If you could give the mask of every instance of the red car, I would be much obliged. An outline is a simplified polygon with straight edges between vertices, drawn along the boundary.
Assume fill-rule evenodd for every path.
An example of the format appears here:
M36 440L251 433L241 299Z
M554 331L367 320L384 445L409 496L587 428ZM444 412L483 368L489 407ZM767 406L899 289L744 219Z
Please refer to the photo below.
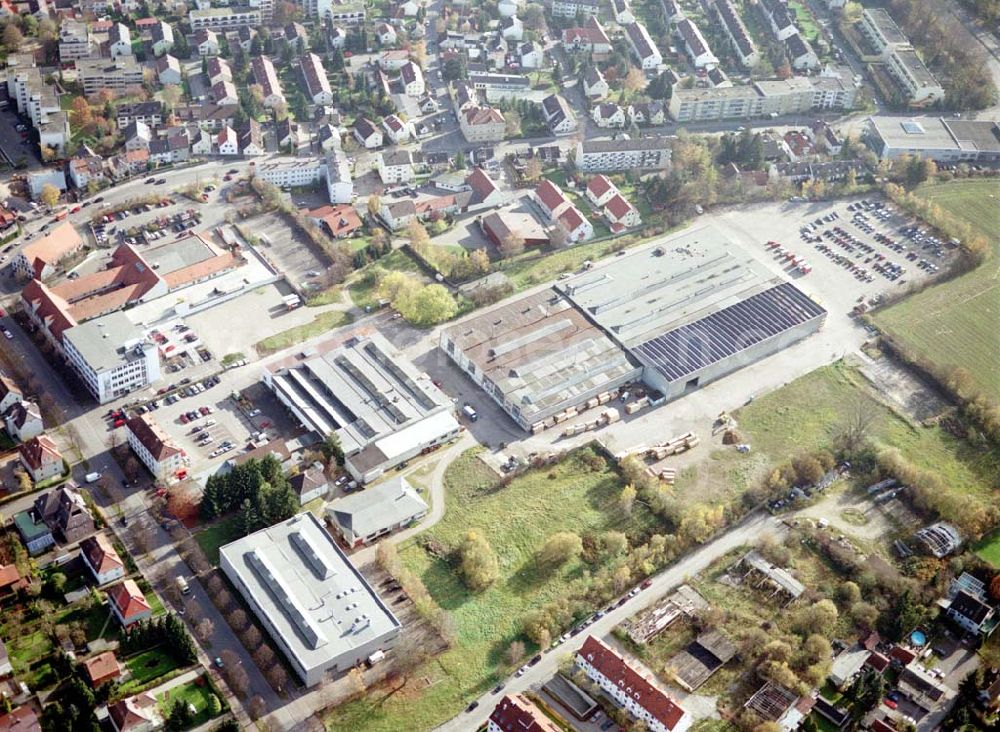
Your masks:
M182 424L187 424L190 420L187 415L186 413L180 415L179 419Z
M645 580L640 586L640 588L644 590L645 589L649 588L652 584L652 580L650 579Z
M891 699L887 699L883 700L883 704L887 707L894 710L897 709L898 703Z
M113 424L115 428L118 428L124 426L125 422L125 420L120 418L115 420Z
M70 209L70 213L73 214L77 213L81 210L81 206L74 206L74 207Z

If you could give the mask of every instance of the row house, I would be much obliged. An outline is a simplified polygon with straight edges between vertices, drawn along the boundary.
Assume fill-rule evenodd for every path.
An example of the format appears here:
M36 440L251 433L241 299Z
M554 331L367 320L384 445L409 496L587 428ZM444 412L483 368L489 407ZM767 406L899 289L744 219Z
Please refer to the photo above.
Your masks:
M300 69L305 83L307 95L314 105L329 105L333 103L334 98L325 69L319 56L313 53L306 53L300 59Z
M253 59L251 66L254 81L262 87L263 93L263 105L268 108L273 108L286 102L275 68L270 59L265 56L258 56Z
M708 44L697 25L691 19L685 18L677 23L677 31L683 41L686 52L692 63L698 69L719 64L718 59L712 52Z
M730 41L733 50L739 59L742 66L748 69L756 65L760 58L758 51L737 9L731 0L715 0L714 9L717 17Z
M643 70L653 70L663 64L662 56L644 25L638 21L625 26L626 33L632 49Z

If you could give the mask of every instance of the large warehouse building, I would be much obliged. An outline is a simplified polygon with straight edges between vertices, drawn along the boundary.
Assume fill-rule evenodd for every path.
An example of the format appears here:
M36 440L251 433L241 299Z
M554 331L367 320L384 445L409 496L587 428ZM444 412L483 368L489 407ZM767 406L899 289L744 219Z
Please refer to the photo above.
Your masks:
M659 246L614 259L558 283L554 287L467 320L441 333L441 348L523 428L530 429L571 408L581 408L599 394L615 390L638 379L670 400L774 353L820 329L827 312L789 282L771 273L764 265L729 244L715 229L703 228L684 233Z
M307 352L270 366L264 370L263 380L302 425L323 437L336 432L346 457L345 466L354 478L362 483L374 480L386 470L456 436L460 428L453 414L451 401L435 387L428 376L421 372L378 333L362 338L350 338L342 344L321 344Z
M440 344L445 353L462 369L526 431L572 406L578 405L599 394L613 391L637 378L641 370L630 361L623 350L619 347L557 291L548 289L486 312L442 332Z
M244 537L222 547L219 553L221 568L285 655L304 685L313 686L319 683L327 672L338 673L346 671L372 655L393 645L400 631L401 624L364 577L350 562L317 518L308 511L288 520Z

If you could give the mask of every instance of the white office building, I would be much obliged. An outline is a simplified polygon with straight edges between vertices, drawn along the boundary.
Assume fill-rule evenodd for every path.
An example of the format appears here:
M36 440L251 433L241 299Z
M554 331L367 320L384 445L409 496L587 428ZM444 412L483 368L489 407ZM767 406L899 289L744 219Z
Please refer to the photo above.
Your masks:
M161 378L159 358L156 346L143 338L139 329L120 311L66 329L62 335L62 345L66 357L96 400L103 404L154 383Z

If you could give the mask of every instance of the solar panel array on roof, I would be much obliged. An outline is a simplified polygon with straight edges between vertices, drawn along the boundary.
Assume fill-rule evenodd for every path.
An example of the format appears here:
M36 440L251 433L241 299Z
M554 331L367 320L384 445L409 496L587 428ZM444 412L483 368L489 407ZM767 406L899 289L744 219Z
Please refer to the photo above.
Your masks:
M790 283L782 283L698 320L672 330L658 337L640 344L634 351L639 358L654 367L671 381L675 381L803 323L825 314L825 310Z

